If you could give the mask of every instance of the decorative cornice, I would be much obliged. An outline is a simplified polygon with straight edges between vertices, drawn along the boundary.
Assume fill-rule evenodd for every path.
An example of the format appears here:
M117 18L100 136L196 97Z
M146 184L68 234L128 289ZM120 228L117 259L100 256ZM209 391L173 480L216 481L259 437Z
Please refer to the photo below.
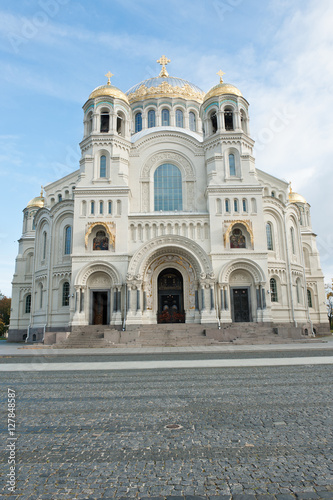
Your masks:
M95 185L93 189L91 189L86 187L84 188L76 188L76 196L83 196L81 195L89 196L110 195L127 195L131 192L129 187L112 187L112 186L105 188L104 186L99 188Z

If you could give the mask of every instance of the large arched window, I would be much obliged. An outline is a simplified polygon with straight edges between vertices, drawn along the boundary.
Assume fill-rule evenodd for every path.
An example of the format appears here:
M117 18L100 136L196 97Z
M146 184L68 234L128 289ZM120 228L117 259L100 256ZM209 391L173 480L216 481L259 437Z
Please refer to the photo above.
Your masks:
M141 112L137 112L135 116L135 133L140 132L142 129L142 114Z
M234 154L229 154L229 170L230 176L236 176L236 169L235 158Z
M65 255L67 255L71 254L71 250L72 234L72 230L71 226L67 226L65 229L65 242L64 251Z
M106 176L106 156L104 155L103 154L100 158L100 176L101 178L105 178Z
M155 116L155 112L154 110L150 110L148 113L148 128L152 128L155 127L155 123L156 121Z
M271 278L270 281L270 288L271 298L271 302L278 302L278 298L277 283L275 278Z
M182 210L182 178L180 170L175 165L169 164L162 164L155 170L154 177L154 210L157 211L163 210L164 211L169 211Z
M31 311L31 294L30 294L26 296L25 305L25 313L30 313Z
M273 250L273 240L272 229L272 225L269 223L267 223L266 226L266 231L267 245L267 249L269 250Z
M65 282L63 285L62 290L62 306L69 306L69 298L70 286L69 282Z
M211 126L212 134L214 134L216 133L218 128L217 117L216 111L213 111L210 115Z
M177 109L176 112L176 126L182 128L183 128L183 112L179 109Z
M191 131L196 131L196 116L194 112L190 112L189 115L189 126Z
M162 126L169 126L170 124L170 114L168 109L163 109L162 112Z

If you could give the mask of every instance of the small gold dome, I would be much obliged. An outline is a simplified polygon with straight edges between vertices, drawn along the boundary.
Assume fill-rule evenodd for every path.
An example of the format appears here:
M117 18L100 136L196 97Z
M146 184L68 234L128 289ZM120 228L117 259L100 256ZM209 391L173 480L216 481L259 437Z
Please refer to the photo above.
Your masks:
M289 195L289 202L292 203L298 203L307 204L307 202L305 198L299 194L290 190Z
M215 97L227 94L237 95L235 96L243 97L241 92L238 88L231 84L225 83L219 83L219 84L213 87L205 96L204 101L205 101L212 97Z
M121 99L128 104L129 104L129 102L127 96L119 89L110 84L108 84L100 86L93 90L89 97L89 99L97 98L98 97L109 96L115 98Z
M39 196L34 198L28 203L27 208L36 207L40 208L44 207L44 197Z

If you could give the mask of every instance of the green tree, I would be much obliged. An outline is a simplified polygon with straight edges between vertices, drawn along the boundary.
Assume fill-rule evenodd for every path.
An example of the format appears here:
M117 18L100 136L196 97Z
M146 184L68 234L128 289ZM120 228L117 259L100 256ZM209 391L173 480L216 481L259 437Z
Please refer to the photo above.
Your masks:
M0 336L4 336L6 332L8 329L10 316L11 304L11 299L7 297L0 293Z

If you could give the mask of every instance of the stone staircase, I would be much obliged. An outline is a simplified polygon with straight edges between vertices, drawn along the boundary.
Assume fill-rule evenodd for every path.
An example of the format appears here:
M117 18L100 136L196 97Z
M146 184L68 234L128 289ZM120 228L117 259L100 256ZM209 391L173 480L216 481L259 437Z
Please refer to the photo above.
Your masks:
M139 327L133 327L124 332L105 326L88 326L76 327L65 340L53 344L53 348L89 348L120 347L160 347L203 346L227 344L265 344L298 342L303 339L312 340L310 336L302 335L302 328L289 327L264 323L233 323L223 325L219 328L195 324L171 324L143 325Z

